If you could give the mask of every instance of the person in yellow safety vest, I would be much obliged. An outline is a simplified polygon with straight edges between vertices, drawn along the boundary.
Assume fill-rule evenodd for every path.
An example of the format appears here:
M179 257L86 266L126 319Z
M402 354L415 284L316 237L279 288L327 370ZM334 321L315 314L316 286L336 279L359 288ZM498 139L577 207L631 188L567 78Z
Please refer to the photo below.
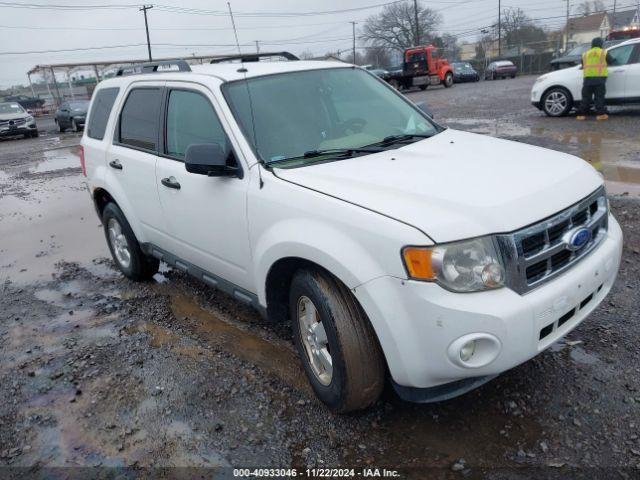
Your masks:
M577 120L585 120L588 113L593 98L595 105L597 120L607 120L608 116L605 102L606 86L606 82L608 74L608 55L607 51L603 49L603 42L602 38L598 37L592 40L591 49L582 54L583 85L582 90L582 100L578 111Z

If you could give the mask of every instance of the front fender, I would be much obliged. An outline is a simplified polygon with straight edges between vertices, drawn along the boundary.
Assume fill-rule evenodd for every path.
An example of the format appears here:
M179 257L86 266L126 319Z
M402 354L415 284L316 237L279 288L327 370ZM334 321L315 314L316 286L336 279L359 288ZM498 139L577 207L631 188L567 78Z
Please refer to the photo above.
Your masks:
M262 305L266 305L266 279L270 269L279 259L295 257L311 261L326 269L342 281L350 290L363 283L384 274L384 268L368 250L365 246L352 237L348 236L334 225L317 220L301 218L293 218L280 221L270 226L260 237L254 246L255 268L254 277L256 281L258 297Z

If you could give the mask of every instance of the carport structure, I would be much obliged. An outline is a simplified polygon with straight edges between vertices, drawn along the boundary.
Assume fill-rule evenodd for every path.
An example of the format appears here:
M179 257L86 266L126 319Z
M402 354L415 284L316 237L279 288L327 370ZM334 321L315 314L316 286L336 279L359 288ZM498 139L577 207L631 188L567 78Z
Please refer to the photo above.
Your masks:
M76 63L44 64L35 66L27 72L30 87L33 97L37 96L35 92L32 80L32 75L41 75L44 80L48 94L54 100L55 106L59 106L67 98L75 99L73 87L72 74L77 71L86 70L92 70L95 76L93 79L88 79L87 85L93 87L101 80L115 75L119 68L146 63L149 59L124 59L120 60L95 61ZM201 56L175 57L158 58L153 61L166 61L185 60L190 63L205 63L215 58L221 57L221 55L203 55ZM57 82L56 73L62 74L67 78L62 82ZM65 97L65 89L67 94Z

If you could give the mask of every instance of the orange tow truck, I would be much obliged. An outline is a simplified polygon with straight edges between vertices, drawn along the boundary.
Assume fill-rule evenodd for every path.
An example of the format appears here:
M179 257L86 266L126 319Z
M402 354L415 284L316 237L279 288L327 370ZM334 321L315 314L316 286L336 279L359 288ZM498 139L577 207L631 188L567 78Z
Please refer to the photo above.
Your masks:
M447 60L440 57L440 53L438 49L432 45L418 46L409 48L404 51L402 71L392 72L388 80L390 84L399 90L418 86L421 90L425 90L428 86L441 84L448 88L453 85L453 69Z

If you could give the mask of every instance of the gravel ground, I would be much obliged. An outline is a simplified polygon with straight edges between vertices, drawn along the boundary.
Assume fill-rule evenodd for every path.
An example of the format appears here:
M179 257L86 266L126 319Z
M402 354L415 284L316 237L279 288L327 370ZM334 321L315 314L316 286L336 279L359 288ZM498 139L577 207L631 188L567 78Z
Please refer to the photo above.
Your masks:
M365 412L344 416L331 415L313 396L300 367L286 325L268 325L251 309L167 267L151 283L135 284L118 275L109 259L101 228L82 185L75 147L52 149L77 144L77 135L47 135L38 139L0 142L0 415L0 476L33 474L33 468L75 467L62 473L96 474L77 467L129 467L134 474L156 476L161 472L188 476L230 473L229 467L400 467L403 478L636 478L640 467L640 349L637 342L640 332L640 201L635 195L633 176L606 178L619 194L611 197L612 208L625 233L625 245L619 278L607 300L567 338L539 356L460 398L434 405L416 405L400 401L388 387L379 403ZM596 149L620 154L604 163L632 170L638 160L637 111L618 110L607 124L548 119L527 104L532 78L521 79L463 85L407 94L414 100L427 99L441 123L579 154L598 165ZM580 141L586 135L601 135L599 147ZM192 467L208 470L151 470L147 468ZM614 147L604 140L610 136L621 143ZM559 135L578 140L558 142Z

